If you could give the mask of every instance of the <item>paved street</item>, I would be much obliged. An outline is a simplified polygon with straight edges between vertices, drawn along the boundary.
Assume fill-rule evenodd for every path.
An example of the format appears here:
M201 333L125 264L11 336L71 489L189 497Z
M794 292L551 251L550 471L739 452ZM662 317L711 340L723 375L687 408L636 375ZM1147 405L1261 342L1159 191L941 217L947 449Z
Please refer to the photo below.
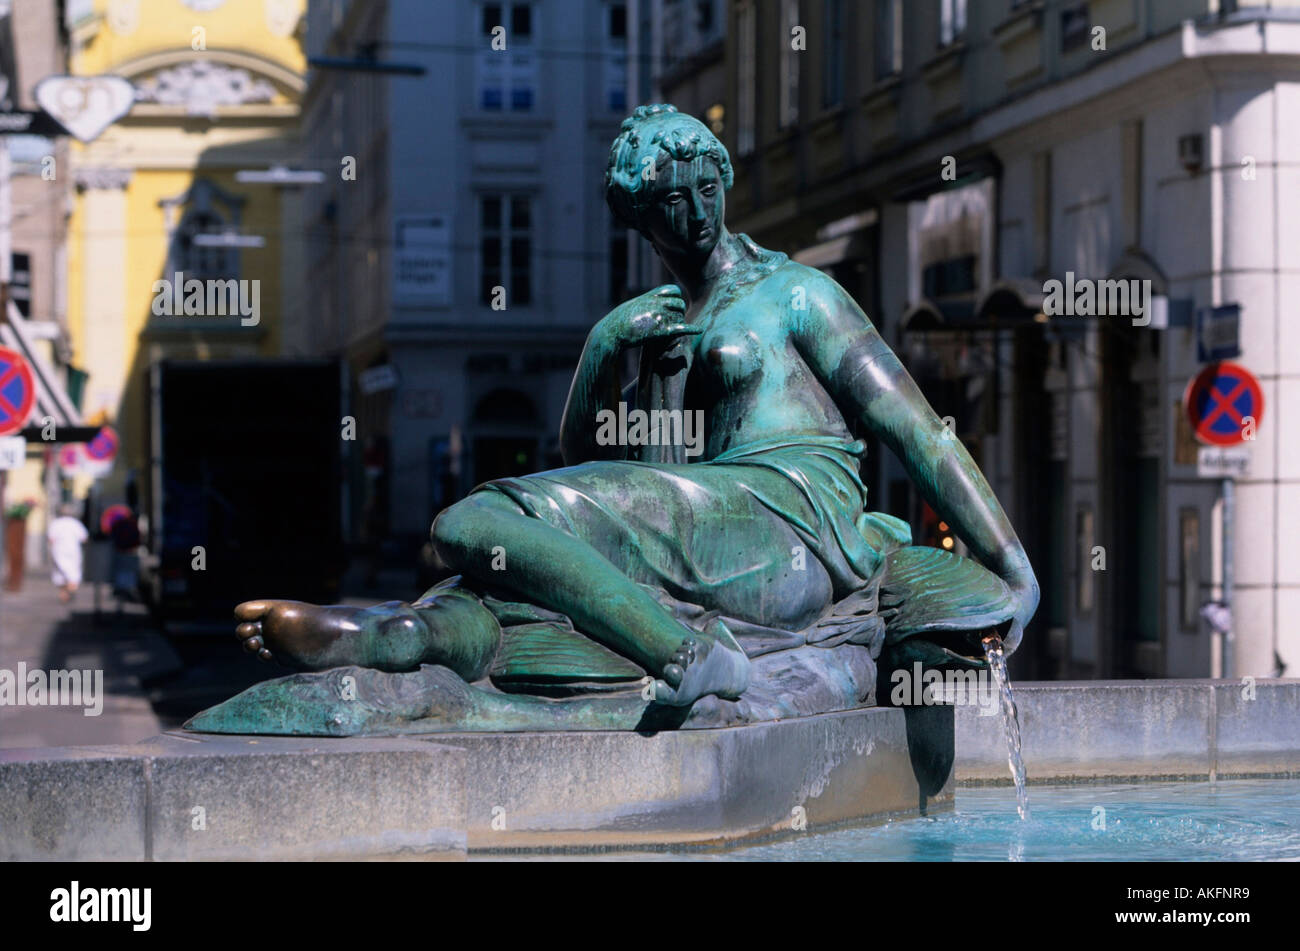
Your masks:
M0 704L0 748L131 743L178 726L195 713L259 681L288 673L285 669L257 661L239 649L233 637L233 623L217 620L201 624L175 625L172 638L163 634L142 605L127 603L119 607L103 585L100 616L96 619L93 591L84 585L71 605L61 605L47 573L28 573L22 592L0 591L0 669L16 672L20 663L30 670L102 670L105 698L100 716L86 716L82 707L36 706ZM381 572L378 585L370 590L358 583L349 586L351 595L342 601L363 604L393 598L407 600L417 596L411 572Z
M118 615L113 601L104 595L102 616L95 621L92 590L84 586L70 606L59 603L56 590L46 575L29 575L21 592L0 591L0 668L16 671L19 663L44 670L103 670L105 698L101 715L87 717L82 707L0 705L0 748L64 745L93 745L132 742L157 733L164 727L147 694L146 683L180 669L179 656L151 626L143 607L127 604Z

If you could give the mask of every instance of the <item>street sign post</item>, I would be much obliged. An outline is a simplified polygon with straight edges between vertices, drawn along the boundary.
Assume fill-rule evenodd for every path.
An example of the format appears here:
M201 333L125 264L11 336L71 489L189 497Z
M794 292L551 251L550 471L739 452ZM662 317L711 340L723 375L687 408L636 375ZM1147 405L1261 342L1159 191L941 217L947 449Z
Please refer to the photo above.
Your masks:
M1216 606L1214 628L1220 636L1220 677L1232 677L1235 626L1232 620L1234 568L1235 477L1248 471L1249 451L1241 444L1255 438L1264 410L1263 394L1259 382L1249 370L1235 363L1220 361L1211 364L1190 381L1184 393L1184 407L1195 436L1203 445L1198 451L1198 476L1221 478L1223 555L1222 570L1222 597ZM1232 316L1232 343L1235 348L1236 319ZM1226 346L1226 332L1216 343Z
M35 400L35 385L31 371L21 354L8 348L0 347L0 436L9 436L21 430L32 410Z

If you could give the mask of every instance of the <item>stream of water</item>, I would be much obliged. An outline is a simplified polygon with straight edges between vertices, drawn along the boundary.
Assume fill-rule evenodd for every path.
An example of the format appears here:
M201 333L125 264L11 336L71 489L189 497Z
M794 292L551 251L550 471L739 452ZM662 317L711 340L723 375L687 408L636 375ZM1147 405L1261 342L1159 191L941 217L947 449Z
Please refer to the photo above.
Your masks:
M999 637L991 636L982 641L991 673L998 691L1008 755L1008 763L1016 789L1017 811L1021 820L1026 821L1030 818L1025 769L1021 753L1021 740L1018 714L1008 675L1002 641Z

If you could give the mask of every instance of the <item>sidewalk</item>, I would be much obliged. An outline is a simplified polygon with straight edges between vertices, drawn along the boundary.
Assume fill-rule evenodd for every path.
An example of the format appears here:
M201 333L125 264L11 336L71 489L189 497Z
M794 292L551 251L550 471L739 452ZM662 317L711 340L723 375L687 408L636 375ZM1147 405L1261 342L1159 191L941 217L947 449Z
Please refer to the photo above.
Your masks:
M0 668L16 673L21 662L30 670L102 670L105 699L100 716L86 716L82 707L0 705L0 748L131 744L177 727L204 708L227 699L257 682L289 673L288 669L258 661L240 648L233 635L235 620L214 618L171 624L173 638L164 636L142 604L125 603L120 614L106 584L101 587L101 618L96 622L92 587L84 585L71 605L62 605L48 575L29 573L19 594L0 590ZM350 574L341 603L366 605L385 600L415 600L422 592L412 570L381 570L371 586L364 583L358 571Z
M0 705L0 748L132 743L159 733L165 726L154 711L145 686L146 680L179 670L182 661L154 628L145 609L139 604L125 604L120 615L105 585L101 595L102 617L97 624L93 613L93 593L89 585L83 587L70 605L61 604L49 576L29 574L20 593L0 590L0 667L16 673L20 662L29 670L103 670L103 709L99 716L86 716L82 707Z

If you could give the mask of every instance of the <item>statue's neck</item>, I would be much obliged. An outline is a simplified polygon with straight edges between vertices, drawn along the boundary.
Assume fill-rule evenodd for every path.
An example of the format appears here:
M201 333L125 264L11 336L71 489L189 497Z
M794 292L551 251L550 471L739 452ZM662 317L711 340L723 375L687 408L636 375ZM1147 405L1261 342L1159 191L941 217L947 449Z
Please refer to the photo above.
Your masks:
M722 235L707 257L701 258L688 255L661 254L665 265L684 294L689 305L708 296L717 282L726 277L727 273L747 258L747 252L741 241L724 228Z

